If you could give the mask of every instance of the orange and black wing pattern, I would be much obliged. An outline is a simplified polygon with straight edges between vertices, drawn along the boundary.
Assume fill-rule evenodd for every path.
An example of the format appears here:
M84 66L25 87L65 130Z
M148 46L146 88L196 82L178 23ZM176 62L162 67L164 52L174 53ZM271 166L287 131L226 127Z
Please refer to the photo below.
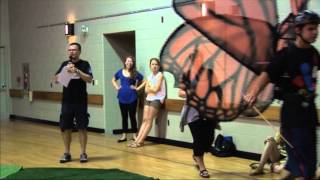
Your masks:
M291 42L295 39L294 26L294 19L298 13L299 12L306 9L307 5L307 4L309 0L290 0L291 8L291 12L285 19L285 20L278 24L277 29L278 36L279 38L277 42L277 45L276 50L278 51L287 46Z
M294 37L291 23L294 13L287 18L284 22L278 25L275 0L173 0L173 6L175 10L186 22L177 28L171 35L163 47L160 56L162 68L166 71L172 73L175 79L175 87L181 87L185 89L187 93L187 98L186 103L197 109L203 117L220 121L230 121L234 119L241 113L247 116L257 116L255 112L249 109L242 103L242 95L247 89L251 81L266 67L273 57L276 51ZM259 96L256 103L256 107L262 111L266 109L272 101L273 93L273 85L269 84ZM291 2L297 8L305 7L306 1L296 0Z
M174 75L175 79L175 87L181 87L187 91L187 99L186 103L199 110L199 112L209 119L213 119L219 121L230 121L237 117L246 107L241 102L242 94L256 75L255 73L244 66L227 53L213 43L205 37L198 31L189 25L183 23L169 38L163 48L160 56L162 68L166 71ZM272 84L259 95L258 105L262 110L268 106L271 102L272 92Z
M277 35L275 26L277 23L277 14L275 1L271 0L206 0L174 0L174 9L185 21L199 31L213 43L220 47L239 62L247 67L251 70L257 73L262 70L274 55L274 50L273 48L277 42Z

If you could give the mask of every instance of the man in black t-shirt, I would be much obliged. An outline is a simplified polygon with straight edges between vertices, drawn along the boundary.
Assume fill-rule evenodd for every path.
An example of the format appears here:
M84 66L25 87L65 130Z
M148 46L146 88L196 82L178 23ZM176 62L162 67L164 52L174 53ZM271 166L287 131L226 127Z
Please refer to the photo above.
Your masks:
M88 161L86 152L87 138L87 129L89 121L89 115L87 111L87 96L86 83L91 83L93 78L90 65L88 62L80 59L81 49L81 45L78 43L71 43L68 47L69 60L63 62L60 67L55 76L55 81L57 84L58 74L66 67L68 73L72 73L74 78L71 79L67 87L63 87L63 94L61 112L60 118L60 122L59 122L63 138L64 143L65 151L63 155L60 160L60 163L63 163L71 161L71 157L70 148L72 138L71 133L75 119L76 127L79 132L79 137L81 149L80 158L80 162L83 163Z
M293 44L277 52L276 56L266 69L266 71L261 73L250 85L244 99L250 106L254 103L259 93L268 82L275 83L282 91L281 96L283 103L281 109L281 132L283 136L293 147L287 144L286 149L288 155L288 159L285 168L293 178L310 179L314 177L316 169L316 128L318 121L317 112L315 102L317 75L320 65L320 57L318 52L311 44L315 42L317 38L320 19L319 15L311 11L305 10L297 15L295 19L295 28L296 38Z

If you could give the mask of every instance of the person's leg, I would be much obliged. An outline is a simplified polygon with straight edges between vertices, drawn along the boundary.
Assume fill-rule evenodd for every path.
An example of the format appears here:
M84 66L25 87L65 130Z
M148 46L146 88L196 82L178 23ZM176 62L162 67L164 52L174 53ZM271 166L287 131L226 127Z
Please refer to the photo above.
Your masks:
M88 138L87 133L87 129L89 122L89 115L87 109L87 105L85 104L78 104L80 105L76 105L77 109L75 117L76 119L77 128L79 133L80 151L80 163L87 162L87 154L86 150Z
M285 147L287 154L287 159L283 172L281 174L281 179L288 179L292 177L290 176L296 176L292 173L297 172L299 172L299 168L296 168L295 164L297 164L294 151L290 146L286 144L286 149ZM294 145L292 141L291 140L290 142L291 138L288 138L287 132L283 131L283 136L293 145Z
M200 141L201 147L200 145L201 150L201 154L203 154L201 157L200 155L199 164L200 170L206 170L205 164L204 162L204 153L206 152L210 152L210 149L214 140L214 135L216 124L215 126L216 122L213 120L200 120Z
M134 141L137 139L137 133L133 133L133 136L132 137Z
M135 141L136 142L137 142L142 139L143 134L144 130L146 127L147 123L147 119L145 117L149 116L150 111L150 107L149 105L145 105L144 108L143 116L143 120L140 128L139 129L138 135Z
M85 129L79 129L78 132L79 130L79 135L80 147L81 151L80 156L80 162L83 163L87 162L88 161L88 157L86 152L87 140L87 130Z
M277 144L275 143L277 142L272 142L272 146L271 144L272 147L270 149L270 159L271 163L274 163L279 162L280 158L281 158L280 149L279 149Z
M280 153L277 147L277 145L273 137L269 137L266 141L266 143L260 159L258 167L249 174L252 175L258 175L263 173L263 169L265 165L269 159L273 162L277 162L278 161L280 157Z
M210 150L214 141L215 135L215 131L216 125L217 123L213 120L204 120L202 123L201 128L203 133L202 134L203 144L203 151L206 152L210 152Z
M141 135L137 140L136 142L139 144L143 144L152 127L153 121L153 120L157 115L159 110L159 106L162 104L158 104L161 102L155 102L153 101L149 107L148 113L146 113L146 117L144 117L145 125L144 129L140 129L142 130Z
M63 163L70 162L72 159L70 151L70 147L72 139L71 132L72 134L72 130L70 129L66 130L64 130L61 132L63 140L64 146L64 152L59 161L61 162L59 163Z
M126 140L127 136L128 128L128 116L129 108L128 110L129 105L128 104L124 104L119 102L120 112L121 110L122 122L122 132L123 130L122 136L118 141L118 142L122 142Z
M287 145L286 150L288 155L288 159L286 164L285 169L289 171L292 176L298 178L311 179L314 177L316 169L316 149L315 145L316 143L316 139L315 128L287 128L282 130L284 137L292 144L293 148Z
M64 147L64 153L61 158L59 163L63 163L71 161L71 158L70 147L72 139L72 134L71 136L73 125L74 113L72 108L70 104L67 104L63 103L62 105L60 119L59 124L61 129L61 133L63 141Z
M203 152L201 150L201 141L200 143L201 134L200 136L201 131L200 126L200 122L198 122L202 120L199 120L192 122L188 124L189 127L192 135L193 141L193 156L199 167L199 163L198 160L200 156L203 156Z
M85 129L81 129L77 130L79 131L79 138L80 144L81 154L85 154L86 153L87 139L87 130Z
M64 153L69 154L70 154L70 147L72 139L71 131L73 130L69 129L68 130L64 130L62 133L62 135L64 146Z
M317 168L317 162L316 141L317 143L316 136L316 128L305 128L298 133L302 135L300 137L301 149L301 153L302 155L301 160L303 165L304 163L303 172L303 177L306 179L311 179L315 177Z
M136 113L137 105L137 101L134 102L129 105L129 112L131 127L133 131L133 138L136 139L137 127Z
M193 138L193 158L197 165L197 168L199 168L200 174L200 176L205 177L209 177L209 175L206 169L204 162L204 157L203 159L204 151L205 153L204 147L206 143L203 138L205 134L207 134L205 129L203 129L203 120L198 120L188 124Z

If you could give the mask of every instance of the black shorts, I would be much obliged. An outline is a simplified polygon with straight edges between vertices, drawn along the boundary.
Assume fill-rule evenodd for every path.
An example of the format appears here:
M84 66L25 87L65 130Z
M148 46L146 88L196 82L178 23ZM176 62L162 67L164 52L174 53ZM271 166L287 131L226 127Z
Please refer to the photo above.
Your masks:
M89 121L89 116L90 116L87 111L87 104L76 104L62 103L61 111L60 120L59 124L62 131L66 130L73 129L74 126L74 124L77 129L87 129Z

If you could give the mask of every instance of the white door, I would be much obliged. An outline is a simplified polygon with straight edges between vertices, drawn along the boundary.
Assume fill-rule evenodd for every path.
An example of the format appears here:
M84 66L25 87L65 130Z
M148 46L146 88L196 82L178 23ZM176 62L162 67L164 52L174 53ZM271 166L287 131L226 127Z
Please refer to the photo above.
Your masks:
M4 53L5 50L4 47L0 47L0 114L0 120L7 119L8 119L9 114L8 111L8 90L7 85L8 87L7 76L7 68L5 64Z

